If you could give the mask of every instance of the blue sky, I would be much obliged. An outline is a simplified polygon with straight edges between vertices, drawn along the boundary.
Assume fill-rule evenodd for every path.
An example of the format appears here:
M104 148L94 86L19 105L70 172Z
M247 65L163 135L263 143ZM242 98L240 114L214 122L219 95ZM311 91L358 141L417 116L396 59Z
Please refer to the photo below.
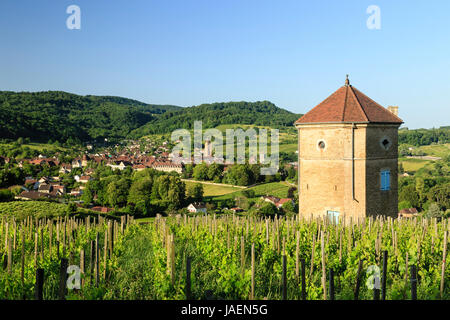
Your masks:
M25 91L60 90L81 94L114 95L137 99L149 103L189 106L210 102L270 100L278 106L297 113L305 113L345 83L345 74L349 73L351 84L384 106L398 105L400 116L409 128L449 126L450 78L450 0L416 1L343 0L339 1L191 0L176 1L122 0L1 0L0 5L0 90ZM81 8L81 30L69 30L66 26L66 8L73 3ZM381 11L381 30L369 30L365 24L370 15L365 12L369 5L378 5Z

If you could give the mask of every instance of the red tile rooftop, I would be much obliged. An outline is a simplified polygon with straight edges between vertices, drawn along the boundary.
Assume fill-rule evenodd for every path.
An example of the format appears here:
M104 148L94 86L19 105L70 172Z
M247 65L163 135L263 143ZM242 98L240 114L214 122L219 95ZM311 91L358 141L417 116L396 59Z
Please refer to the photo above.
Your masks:
M361 92L349 84L348 77L345 85L341 87L322 102L308 112L295 122L297 124L322 123L339 123L348 122L371 123L391 123L400 124L404 122L401 119Z

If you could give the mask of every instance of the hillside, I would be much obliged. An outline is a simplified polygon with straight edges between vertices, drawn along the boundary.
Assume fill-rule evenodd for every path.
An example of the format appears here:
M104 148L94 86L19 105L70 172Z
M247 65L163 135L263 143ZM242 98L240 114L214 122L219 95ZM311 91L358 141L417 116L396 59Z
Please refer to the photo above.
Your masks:
M83 140L100 139L105 137L114 138L123 138L132 130L138 128L154 118L156 114L162 114L168 110L173 111L181 108L176 106L156 105L146 104L138 101L119 97L103 96L84 96L58 91L36 92L32 93L26 92L0 92L0 133L0 137L14 139L21 137L28 137L34 141L45 141L52 140L65 141L69 138Z
M290 126L298 119L299 115L277 107L272 103L267 101L249 102L235 102L204 104L187 108L170 105L155 105L121 97L107 96L95 96L91 95L83 96L60 91L34 92L16 92L0 91L0 113L4 116L0 118L0 138L16 139L20 137L28 137L33 141L39 142L56 141L65 142L72 139L83 141L106 138L113 139L121 139L127 137L136 138L151 134L168 133L179 128L193 129L194 121L199 120L203 121L203 128L212 128L221 125L239 124L280 128Z
M145 125L133 131L129 136L136 137L158 133L168 133L180 128L193 129L194 121L199 120L203 121L203 128L214 128L221 125L228 124L236 124L262 126L269 126L275 128L290 126L301 116L278 107L268 101L260 101L256 102L227 102L207 104L185 108L175 112L167 112L151 120Z

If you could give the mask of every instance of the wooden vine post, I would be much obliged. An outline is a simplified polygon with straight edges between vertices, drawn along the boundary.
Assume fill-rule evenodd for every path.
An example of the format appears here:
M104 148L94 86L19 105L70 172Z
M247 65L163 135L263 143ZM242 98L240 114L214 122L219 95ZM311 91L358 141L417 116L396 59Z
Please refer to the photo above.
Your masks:
M300 264L301 262L301 286L302 290L301 292L302 300L306 300L306 268L305 259L301 259Z
M35 292L35 299L38 300L43 300L43 292L44 274L44 270L40 268L38 268L37 270L36 268L36 273Z
M13 243L12 239L9 239L7 249L7 269L9 274L13 273L12 272L13 256Z
M388 251L386 250L384 251L383 252L383 261L382 280L382 292L381 297L382 295L382 300L386 300L386 287L387 269Z
M255 284L255 247L254 243L252 243L251 252L251 291L250 300L254 300Z
M322 279L323 296L323 300L327 300L326 279L326 275L325 256L325 248L324 237L324 233L325 232L321 231L321 251L322 269Z
M85 286L84 285L85 279L84 281L85 267L85 250L83 249L81 249L80 254L80 263L81 281L81 287Z
M105 230L104 239L104 258L103 256L104 264L103 275L103 279L106 280L106 274L107 262L108 244L108 229Z
M335 295L334 278L334 270L331 268L329 271L329 292L330 300L335 300Z
M244 236L241 236L241 260L240 258L241 264L241 275L244 276L245 268L245 249Z
M99 235L98 231L96 235L95 246L95 286L98 287L99 283L99 255L100 251L99 244Z
M411 267L411 279L410 277L411 285L411 300L417 300L417 278L416 267L417 266L413 265Z
M354 294L354 300L358 300L359 296L359 292L361 283L361 277L363 265L363 260L359 260L359 262L357 274L356 284ZM370 220L369 221L370 223Z
M66 258L62 258L61 260L60 269L60 273L59 292L59 300L65 300L66 293L67 271L68 265L68 261Z
M287 258L285 254L282 257L282 300L286 300L287 298L287 274L286 270L287 266L287 262L286 260Z
M442 265L441 272L440 291L440 295L441 299L443 299L444 293L444 285L445 273L446 259L447 249L448 235L448 231L444 231L444 241Z

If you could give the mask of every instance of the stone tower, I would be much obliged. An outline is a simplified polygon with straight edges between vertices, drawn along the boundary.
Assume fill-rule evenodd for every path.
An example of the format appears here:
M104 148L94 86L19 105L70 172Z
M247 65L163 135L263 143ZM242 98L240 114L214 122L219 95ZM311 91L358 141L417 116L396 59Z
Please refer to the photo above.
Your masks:
M331 217L359 217L381 215L398 217L398 192L397 187L398 165L398 128L403 122L400 118L377 103L352 86L347 77L345 84L330 96L295 122L298 132L299 194L299 214L307 216L311 214Z

